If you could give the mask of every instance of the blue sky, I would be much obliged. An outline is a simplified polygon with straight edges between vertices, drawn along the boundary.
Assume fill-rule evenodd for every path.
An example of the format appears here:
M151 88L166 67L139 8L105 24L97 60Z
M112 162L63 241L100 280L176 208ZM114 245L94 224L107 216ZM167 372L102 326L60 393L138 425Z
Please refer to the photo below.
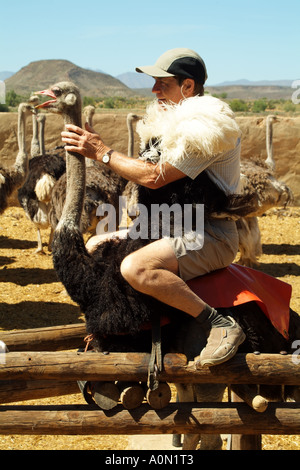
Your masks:
M251 80L277 80L286 79L295 80L300 78L299 52L300 48L300 0L277 0L152 0L148 3L144 0L71 0L26 1L4 0L0 5L0 71L16 71L33 61L45 59L65 59L85 68L97 69L114 76L130 71L134 71L136 66L152 64L166 50L176 47L187 47L195 50L205 59L209 76L207 85L244 78Z

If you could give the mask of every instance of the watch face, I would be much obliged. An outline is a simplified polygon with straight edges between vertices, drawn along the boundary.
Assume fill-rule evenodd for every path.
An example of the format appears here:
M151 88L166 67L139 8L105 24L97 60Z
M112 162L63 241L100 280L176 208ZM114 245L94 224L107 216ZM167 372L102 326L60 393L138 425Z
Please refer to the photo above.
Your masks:
M110 159L109 155L105 154L102 159L103 163L108 163Z

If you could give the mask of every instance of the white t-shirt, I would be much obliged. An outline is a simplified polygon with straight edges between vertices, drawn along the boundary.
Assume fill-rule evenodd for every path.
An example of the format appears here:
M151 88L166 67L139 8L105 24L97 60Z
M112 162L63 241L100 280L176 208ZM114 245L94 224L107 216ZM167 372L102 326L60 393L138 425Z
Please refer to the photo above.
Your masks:
M184 160L171 164L184 173L192 179L195 179L202 171L207 170L207 172L215 184L227 194L240 193L240 164L241 142L240 137L235 148L222 154L213 156L209 159L200 160L199 156L193 155L186 156Z

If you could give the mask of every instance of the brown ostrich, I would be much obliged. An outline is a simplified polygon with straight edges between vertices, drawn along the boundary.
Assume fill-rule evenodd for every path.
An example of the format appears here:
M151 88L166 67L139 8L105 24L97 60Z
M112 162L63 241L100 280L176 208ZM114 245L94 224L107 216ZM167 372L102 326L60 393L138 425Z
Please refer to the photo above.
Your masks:
M0 214L7 208L9 196L23 184L28 172L28 155L26 149L26 118L34 112L34 108L28 103L21 103L18 108L18 151L14 165L11 169L0 168Z
M273 156L273 124L277 118L271 115L266 118L266 143L267 157L266 162L245 160L241 161L241 175L243 191L246 194L256 193L258 197L258 204L256 208L245 217L238 220L237 225L239 236L239 245L240 255L239 264L247 266L254 267L259 265L257 258L262 255L262 250L258 218L268 210L275 207L284 207L293 201L293 196L289 187L275 177L275 162Z
M128 156L133 157L134 155L134 138L133 123L141 119L141 116L137 115L133 113L128 113L126 121L127 122L128 136Z

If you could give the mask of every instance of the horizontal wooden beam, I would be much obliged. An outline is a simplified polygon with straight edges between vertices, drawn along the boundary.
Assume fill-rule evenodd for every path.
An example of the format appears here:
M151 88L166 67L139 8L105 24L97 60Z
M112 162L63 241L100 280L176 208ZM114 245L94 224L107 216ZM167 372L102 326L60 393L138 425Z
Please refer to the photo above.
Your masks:
M50 380L7 380L3 381L0 381L0 404L17 402L19 401L34 400L52 397L80 393L80 391L77 382L68 381Z
M121 381L146 381L148 374L148 366L150 355L145 353L111 353L107 354L90 352L84 353L69 351L62 352L13 352L5 354L1 361L0 368L0 380L53 380L74 381L78 380ZM187 363L185 356L180 354L165 354L164 359L164 369L160 376L161 381L173 383L245 383L300 385L300 368L291 355L263 354L259 355L251 354L238 354L229 361L217 366L196 369L194 362Z
M247 405L242 403L229 404L223 403L198 404L197 408L194 403L173 403L161 410L153 410L146 404L142 404L138 409L127 411L120 405L109 411L104 411L90 405L56 406L52 407L8 406L2 406L0 414L0 434L62 435L139 434L172 434L199 433L214 434L218 433L231 434L300 434L300 416L298 404L287 403L283 404L271 403L265 413L261 414L254 411Z
M53 351L71 349L82 347L85 344L83 340L86 335L86 328L85 323L78 323L76 324L61 325L59 326L19 330L8 332L0 332L0 340L5 343L9 351Z

